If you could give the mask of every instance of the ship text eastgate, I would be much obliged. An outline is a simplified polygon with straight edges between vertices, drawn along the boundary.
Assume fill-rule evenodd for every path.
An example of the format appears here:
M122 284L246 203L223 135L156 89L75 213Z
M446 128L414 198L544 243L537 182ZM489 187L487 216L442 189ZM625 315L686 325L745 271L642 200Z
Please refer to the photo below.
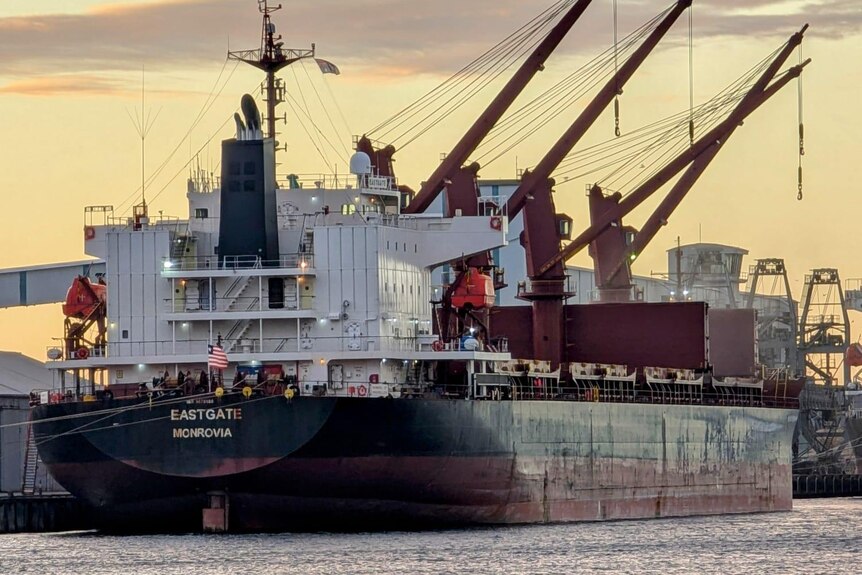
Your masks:
M170 420L176 422L198 422L204 424L212 422L242 421L242 408L191 408L189 409L172 409L170 413ZM222 425L214 427L173 427L172 432L173 439L219 439L232 438L233 434L231 429Z
M237 421L242 420L242 408L214 408L206 409L198 408L196 409L172 409L170 416L171 421L218 421L222 420Z

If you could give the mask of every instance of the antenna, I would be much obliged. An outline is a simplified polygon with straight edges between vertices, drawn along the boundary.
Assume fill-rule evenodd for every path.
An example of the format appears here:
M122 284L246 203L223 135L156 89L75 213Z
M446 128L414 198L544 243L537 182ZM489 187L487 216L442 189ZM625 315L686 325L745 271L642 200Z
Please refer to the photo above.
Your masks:
M145 189L146 183L145 160L145 142L146 138L153 126L161 110L160 108L153 117L152 110L148 113L145 106L145 68L142 64L141 108L140 116L136 109L134 118L127 110L127 113L132 121L137 133L141 140L141 194L142 200L141 205L145 215L146 211L146 202Z

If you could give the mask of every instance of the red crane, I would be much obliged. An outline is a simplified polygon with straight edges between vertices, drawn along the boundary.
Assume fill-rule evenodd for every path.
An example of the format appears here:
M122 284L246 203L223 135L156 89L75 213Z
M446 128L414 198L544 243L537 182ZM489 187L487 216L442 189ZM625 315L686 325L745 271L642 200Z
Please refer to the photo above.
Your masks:
M540 162L535 169L524 174L520 185L507 202L506 211L509 218L516 216L524 206L528 198L532 200L530 214L525 216L524 232L520 239L528 254L527 261L528 276L534 278L533 262L542 262L556 254L560 250L561 230L570 228L571 219L564 215L555 213L550 194L553 183L548 177L618 94L684 11L691 6L691 0L679 0L619 69L605 84L593 99ZM480 166L473 164L459 170L447 184L449 216L460 210L463 215L476 215L478 189L476 175ZM549 305L546 301L564 297L564 271L561 263L555 273L549 273L540 281L532 281L530 292L522 292L520 296L531 300L537 308ZM461 287L463 273L470 268L487 268L489 261L488 255L479 255L465 262L443 299L443 326L447 326L448 316L446 309L453 292ZM558 333L548 335L547 342L560 341ZM547 355L547 350L542 350L540 357ZM417 205L415 199L410 208Z
M426 210L444 187L453 179L464 163L507 110L537 72L543 70L545 62L593 0L578 0L555 26L522 64L516 72L485 110L465 133L451 151L422 185L415 197L403 213L420 213Z
M606 210L591 220L591 225L562 250L537 267L537 274L545 274L556 265L569 259L600 236L608 227L619 227L621 218L631 212L687 166L698 160L697 166L682 179L677 184L653 215L640 233L648 232L642 238L650 236L650 228L663 225L663 216L672 212L671 208L676 206L706 166L729 137L745 119L792 80L798 77L811 59L789 69L785 74L766 87L793 50L799 45L808 26L806 24L798 33L794 34L748 93L727 118L699 139L687 150L675 158L658 172L624 198L618 198L615 208ZM628 250L636 257L639 252Z
M728 117L624 199L618 196L602 197L599 186L594 186L591 195L591 225L561 251L559 239L551 237L556 230L547 231L556 218L551 191L553 182L548 180L542 185L533 189L531 202L525 204L524 217L525 234L522 243L525 247L528 275L531 281L531 291L519 295L533 302L533 335L534 357L559 364L563 357L562 314L565 297L563 264L566 260L606 234L612 249L606 252L616 265L606 276L611 278L627 267L629 261L635 257L640 246L646 245L694 183L727 139L746 118L794 78L798 77L810 59L793 68L769 85L794 48L801 42L806 26L792 37ZM641 231L642 236L629 249L619 248L622 237L622 217L638 206L689 164L689 169L671 191ZM596 242L594 252L601 258L604 246Z

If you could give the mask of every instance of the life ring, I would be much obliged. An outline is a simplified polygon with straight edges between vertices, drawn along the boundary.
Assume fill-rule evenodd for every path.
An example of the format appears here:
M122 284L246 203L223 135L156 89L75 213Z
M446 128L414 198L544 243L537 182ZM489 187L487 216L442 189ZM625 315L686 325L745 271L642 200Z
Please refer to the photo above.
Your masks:
M436 352L441 352L444 348L444 343L440 340L438 339L433 342L431 346L432 350Z
M93 226L85 226L84 230L84 234L85 240L90 240L94 239L96 234L95 229Z
M490 219L490 227L494 230L501 230L502 228L502 218L499 216L492 216Z
M88 358L89 356L89 352L88 348L84 347L79 347L75 352L75 357L78 359L84 360Z
M357 389L357 393L359 397L364 397L366 396L368 391L366 386L364 385L360 385Z

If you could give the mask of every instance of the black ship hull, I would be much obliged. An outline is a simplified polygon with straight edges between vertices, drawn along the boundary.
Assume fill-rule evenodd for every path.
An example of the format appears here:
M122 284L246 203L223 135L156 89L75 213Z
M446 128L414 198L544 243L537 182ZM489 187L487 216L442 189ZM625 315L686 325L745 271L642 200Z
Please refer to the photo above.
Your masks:
M102 528L126 531L198 531L212 494L224 495L230 531L402 529L477 524L535 523L786 510L791 508L790 444L796 411L764 408L642 404L605 404L559 401L476 401L433 399L396 399L244 397L230 394L220 399L179 398L151 402L131 400L43 405L34 409L34 428L41 457L60 484L92 506Z

